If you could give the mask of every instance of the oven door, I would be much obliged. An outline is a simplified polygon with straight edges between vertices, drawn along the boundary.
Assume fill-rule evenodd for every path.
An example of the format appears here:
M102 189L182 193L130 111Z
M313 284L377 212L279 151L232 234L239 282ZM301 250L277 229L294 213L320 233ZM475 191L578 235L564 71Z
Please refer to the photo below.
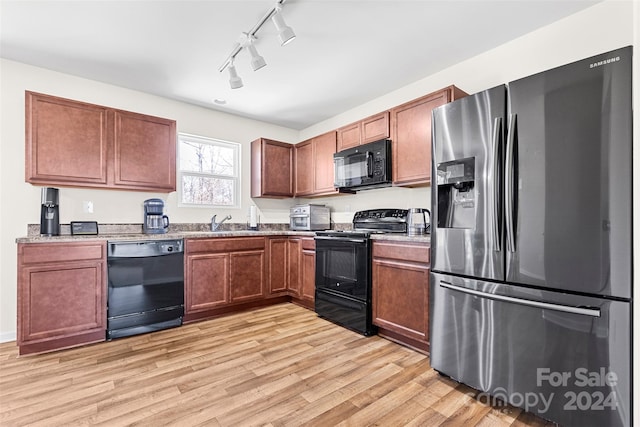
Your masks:
M316 292L323 292L339 296L345 296L368 303L371 299L370 290L370 267L369 263L370 245L368 238L320 236L316 236Z
M310 215L306 213L304 214L290 214L290 229L295 231L304 230L310 230Z

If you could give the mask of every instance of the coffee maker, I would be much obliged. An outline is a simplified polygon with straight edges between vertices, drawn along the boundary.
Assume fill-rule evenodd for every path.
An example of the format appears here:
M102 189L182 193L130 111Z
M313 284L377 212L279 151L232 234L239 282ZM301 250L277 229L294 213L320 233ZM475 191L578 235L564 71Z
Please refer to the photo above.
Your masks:
M144 200L144 209L143 232L147 234L162 234L167 232L169 225L169 221L168 216L164 215L164 201L160 199L155 198L153 199Z
M56 236L60 234L59 211L59 190L56 188L44 187L41 191L41 208L40 231L40 235L52 236Z

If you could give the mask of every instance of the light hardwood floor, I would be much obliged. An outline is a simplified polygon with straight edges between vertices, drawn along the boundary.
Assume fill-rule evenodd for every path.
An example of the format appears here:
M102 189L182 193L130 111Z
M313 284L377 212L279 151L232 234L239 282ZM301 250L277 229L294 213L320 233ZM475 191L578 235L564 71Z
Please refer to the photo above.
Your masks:
M318 318L313 312L291 304L282 304L172 329L54 353L18 358L15 342L0 344L0 426L37 425L45 426L92 425L122 426L127 425L223 426L248 425L286 426L310 425L325 426L543 426L551 424L513 407L490 407L473 399L473 390L440 376L430 368L428 357L379 337L364 337Z

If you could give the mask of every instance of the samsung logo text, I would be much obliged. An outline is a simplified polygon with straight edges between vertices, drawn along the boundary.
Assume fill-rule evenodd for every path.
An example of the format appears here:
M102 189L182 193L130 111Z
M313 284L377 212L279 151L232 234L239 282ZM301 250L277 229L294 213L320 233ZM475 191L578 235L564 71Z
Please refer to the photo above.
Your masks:
M620 57L618 57L620 56L611 58L601 61L595 62L590 64L590 68L593 68L605 65L611 63L615 62L620 61Z

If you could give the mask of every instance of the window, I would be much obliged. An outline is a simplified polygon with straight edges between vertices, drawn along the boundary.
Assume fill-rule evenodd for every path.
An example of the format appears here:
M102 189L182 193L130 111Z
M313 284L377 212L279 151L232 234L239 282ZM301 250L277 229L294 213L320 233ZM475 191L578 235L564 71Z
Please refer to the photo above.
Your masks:
M198 136L179 133L179 150L178 159L180 204L185 205L212 207L210 206L238 207L239 203L240 173L240 144Z

